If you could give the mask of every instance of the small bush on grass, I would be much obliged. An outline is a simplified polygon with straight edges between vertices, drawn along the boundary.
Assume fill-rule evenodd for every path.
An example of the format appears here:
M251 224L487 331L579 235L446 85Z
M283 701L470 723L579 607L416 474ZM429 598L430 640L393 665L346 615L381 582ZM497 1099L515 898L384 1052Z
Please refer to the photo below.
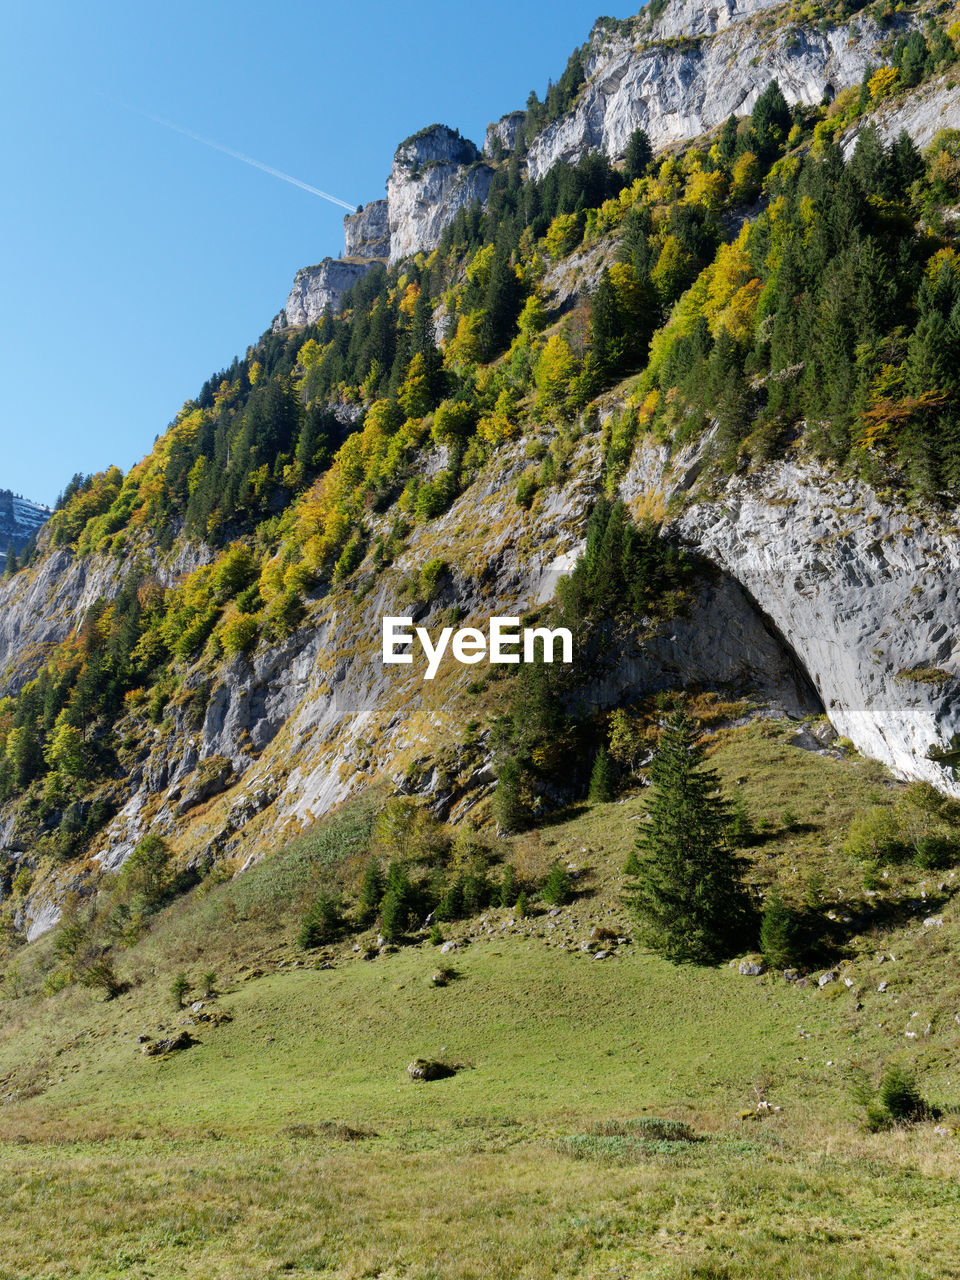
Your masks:
M541 897L548 905L559 906L567 904L572 898L572 887L569 875L559 862L555 862L547 876L541 889Z
M302 921L299 933L299 945L306 949L329 944L337 939L343 931L344 923L340 902L326 894L320 894L308 909Z
M174 1003L177 1008L183 1008L184 1000L190 989L190 983L185 973L181 972L174 979L171 985L170 992Z
M900 1125L915 1123L936 1116L937 1112L923 1099L915 1071L912 1067L896 1062L887 1063L876 1088L863 1071L855 1074L853 1089L855 1099L864 1109L864 1121L866 1129L871 1132L878 1132Z

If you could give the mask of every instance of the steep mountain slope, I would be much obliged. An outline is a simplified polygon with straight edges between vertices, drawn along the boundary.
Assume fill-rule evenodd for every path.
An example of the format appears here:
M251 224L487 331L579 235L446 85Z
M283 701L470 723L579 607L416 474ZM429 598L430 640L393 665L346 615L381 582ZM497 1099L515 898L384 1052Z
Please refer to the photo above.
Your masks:
M946 102L959 31L923 6L890 15L823 14L817 29L780 7L730 4L706 11L677 3L624 24L601 23L550 94L492 130L485 155L441 125L400 144L386 200L345 219L349 260L305 271L283 324L209 381L140 465L76 482L29 566L1 586L0 623L1 725L5 884L29 871L30 893L6 902L13 925L32 939L58 920L67 887L88 894L151 830L166 835L184 867L246 866L374 779L388 779L455 819L490 820L504 760L518 760L532 816L577 797L587 782L524 738L515 682L446 658L429 682L422 662L390 669L381 664L381 617L412 615L421 626L485 625L491 615L549 617L557 585L585 550L590 514L602 496L621 497L634 520L697 556L683 587L649 579L642 610L587 618L591 660L552 695L565 720L543 733L570 737L586 762L609 734L609 713L676 686L726 688L796 716L826 711L838 732L897 773L957 796L956 560L958 269L952 212L960 196L958 140L947 132L930 139L930 101ZM691 72L733 58L740 95L720 133L656 159L643 146L694 136L721 119L719 101ZM916 126L933 145L924 158L904 136L885 149L870 121ZM673 83L690 89L683 125L662 125ZM546 172L546 155L562 134L562 159ZM865 67L884 57L888 64L856 88ZM344 294L333 268L357 278Z
M0 1272L14 1276L397 1277L714 1280L944 1280L957 1274L960 806L960 505L960 133L956 129L960 10L940 5L656 1L630 22L601 21L547 94L490 126L482 154L447 126L432 125L398 147L386 197L345 218L345 256L299 272L287 309L245 354L210 378L135 468L75 478L18 571L0 581L0 1185L11 1206L0 1241ZM501 616L525 629L570 630L571 661L542 637L524 663L469 662ZM673 964L640 904L658 880L684 947L709 913L723 934L687 964ZM422 628L407 666L384 663L384 617ZM463 643L428 662L427 647L457 628Z

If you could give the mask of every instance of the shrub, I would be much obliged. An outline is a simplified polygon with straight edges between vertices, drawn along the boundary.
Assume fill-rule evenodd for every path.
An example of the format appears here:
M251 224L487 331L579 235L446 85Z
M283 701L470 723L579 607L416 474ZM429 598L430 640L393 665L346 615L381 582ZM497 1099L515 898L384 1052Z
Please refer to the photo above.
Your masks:
M592 803L603 803L611 801L615 793L612 762L605 746L601 746L595 759L590 779L588 797Z
M918 837L914 859L916 866L926 870L942 870L953 865L958 859L958 847L956 841L948 837L934 834Z
M538 490L539 484L536 472L529 468L519 478L516 491L516 501L519 506L525 509L529 509Z
M880 1084L878 1096L881 1104L896 1122L909 1122L922 1119L927 1115L928 1108L920 1093L916 1076L912 1069L898 1064L889 1064L884 1071Z
M892 810L882 806L873 806L857 817L851 824L843 845L843 851L853 857L866 861L886 862L901 860L906 851Z
M541 890L541 898L550 905L560 906L570 902L572 895L572 888L569 875L559 862L555 862L545 880Z
M102 990L108 1000L113 998L123 990L123 985L117 976L110 958L102 955L86 965L80 973L80 982L84 987Z
M311 904L302 920L298 939L300 946L306 949L324 945L334 941L339 935L343 927L342 911L339 902L326 894L321 894Z
M433 946L441 946L445 940L443 932L439 923L435 922L430 930L429 941Z
M171 996L177 1008L182 1008L186 996L190 989L190 983L185 973L181 972L176 975L170 987Z
M767 897L762 914L760 930L760 949L766 963L772 968L786 968L796 959L799 931L798 922L794 914L784 903L778 890L774 889Z
M924 1120L936 1113L922 1097L915 1071L910 1067L896 1062L888 1063L883 1072L878 1086L875 1090L864 1073L858 1072L854 1078L854 1097L864 1108L865 1127L872 1132L888 1129L897 1124L908 1124Z

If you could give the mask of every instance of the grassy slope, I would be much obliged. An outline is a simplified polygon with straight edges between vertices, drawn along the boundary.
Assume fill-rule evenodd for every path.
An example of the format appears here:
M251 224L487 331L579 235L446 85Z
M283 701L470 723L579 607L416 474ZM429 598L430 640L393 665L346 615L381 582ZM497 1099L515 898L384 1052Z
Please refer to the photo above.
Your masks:
M786 727L756 724L719 737L713 760L730 786L739 778L751 813L768 823L766 841L752 852L758 883L777 874L790 890L816 865L845 913L856 902L847 969L855 985L799 988L774 975L749 980L732 969L676 969L630 945L600 962L577 949L596 921L630 926L619 902L620 871L643 798L587 809L518 842L511 855L522 867L543 867L559 853L584 871L581 897L554 920L542 914L515 928L501 911L447 932L474 939L453 957L459 978L443 989L429 983L439 956L425 943L367 963L343 945L329 970L316 970L293 945L297 885L333 875L352 880L364 827L363 809L350 815L345 839L321 834L237 881L181 903L127 957L133 989L108 1005L78 989L42 1002L8 1000L0 1045L0 1071L13 1098L0 1107L0 1192L4 1199L0 1276L732 1276L957 1276L960 1147L927 1124L902 1132L865 1137L850 1099L846 1069L903 1054L921 1066L927 1095L947 1105L957 1096L957 921L949 888L942 896L943 929L925 929L920 873L893 871L876 907L866 907L859 872L831 844L858 807L896 794L880 767L858 759L830 760L791 747ZM140 1055L135 1036L178 1024L166 990L180 966L194 978L217 968L230 1024L194 1028L199 1045L163 1061ZM587 1137L576 1160L561 1141L604 1121L659 1114L687 1120L704 1139L617 1158L617 1140ZM451 1080L415 1086L403 1070L414 1055L442 1055L470 1065ZM783 1111L755 1119L758 1092ZM789 805L806 821L786 831L781 814ZM354 1141L331 1121L367 1132ZM42 964L43 943L28 960Z

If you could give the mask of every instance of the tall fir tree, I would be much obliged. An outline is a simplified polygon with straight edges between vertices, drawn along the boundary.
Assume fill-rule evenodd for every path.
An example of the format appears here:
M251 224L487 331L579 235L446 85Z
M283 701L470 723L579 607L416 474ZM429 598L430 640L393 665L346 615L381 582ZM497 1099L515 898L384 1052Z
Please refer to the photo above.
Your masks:
M729 816L716 773L704 765L704 747L696 742L694 725L681 710L668 718L650 769L652 796L648 820L636 843L638 874L630 893L644 942L671 961L712 964L746 946L755 927L755 911L744 881L745 862L728 847L725 832Z
M630 183L639 178L643 177L649 164L653 157L653 150L648 135L644 129L640 128L633 131L629 139L625 155L624 177Z

